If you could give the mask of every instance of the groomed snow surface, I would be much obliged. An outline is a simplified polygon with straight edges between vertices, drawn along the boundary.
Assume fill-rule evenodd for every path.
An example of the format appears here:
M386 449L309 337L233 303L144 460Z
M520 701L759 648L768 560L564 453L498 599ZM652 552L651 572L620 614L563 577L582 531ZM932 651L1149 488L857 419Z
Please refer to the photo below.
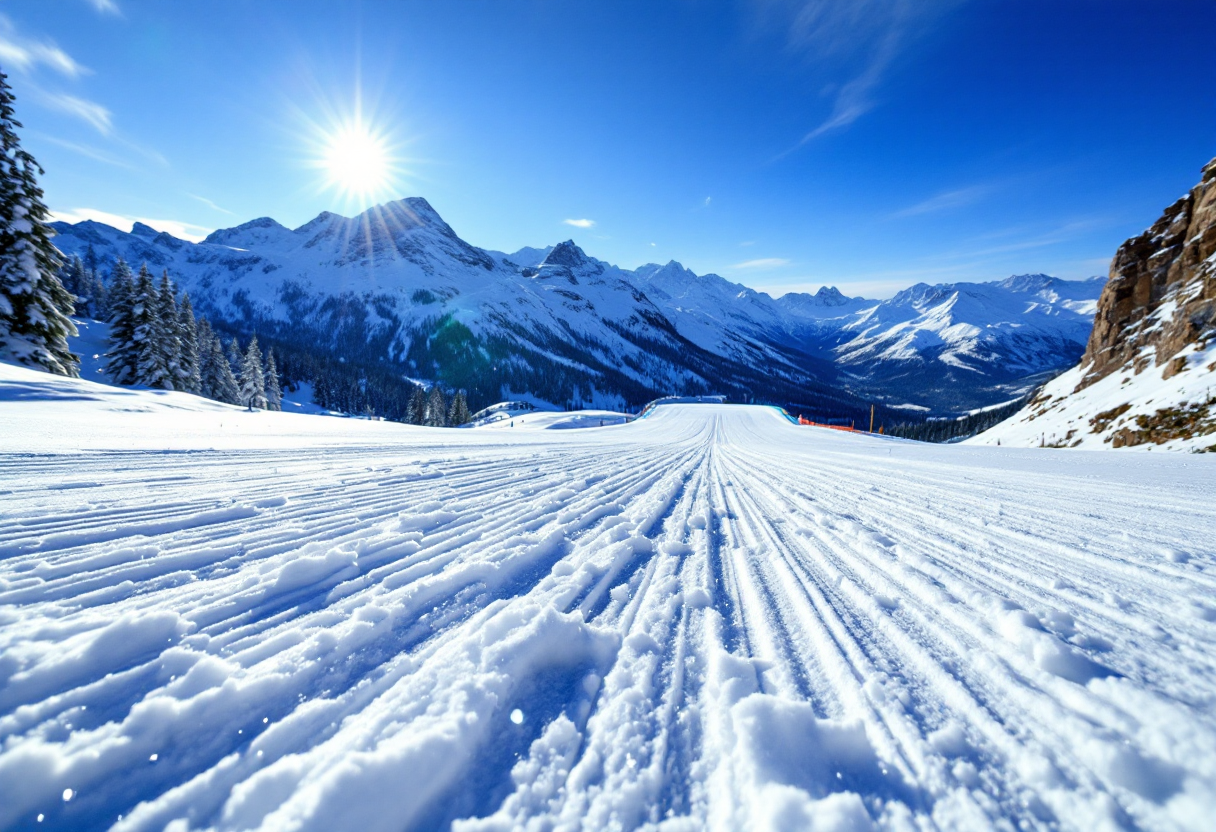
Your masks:
M154 830L673 829L1210 829L1216 806L1216 468L1207 457L927 445L793 426L771 408L670 404L629 425L577 430L441 430L295 414L243 414L179 394L107 393L98 386L4 367L0 416L0 829Z

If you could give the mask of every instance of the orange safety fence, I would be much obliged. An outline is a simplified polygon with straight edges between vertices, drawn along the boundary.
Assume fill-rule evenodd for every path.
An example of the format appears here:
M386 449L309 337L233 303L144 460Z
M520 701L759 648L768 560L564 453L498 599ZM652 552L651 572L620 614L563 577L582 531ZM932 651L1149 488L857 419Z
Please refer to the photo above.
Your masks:
M857 429L852 426L834 425L823 423L818 423L807 419L799 414L798 421L799 425L818 427L848 432L866 432Z

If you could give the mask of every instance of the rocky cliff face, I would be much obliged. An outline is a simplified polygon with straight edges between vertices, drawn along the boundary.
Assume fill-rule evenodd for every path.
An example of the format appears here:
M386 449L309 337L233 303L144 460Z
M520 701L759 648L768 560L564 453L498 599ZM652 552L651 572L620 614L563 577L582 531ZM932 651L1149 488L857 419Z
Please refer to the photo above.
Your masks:
M1109 280L1100 298L1093 328L1081 365L1090 365L1078 388L1082 389L1125 367L1140 373L1151 364L1158 366L1169 364L1164 373L1166 378L1182 370L1186 361L1175 360L1186 346L1206 340L1216 333L1216 158L1204 168L1201 182L1185 196L1175 202L1151 228L1121 245L1112 263Z
M1109 279L1099 299L1093 328L1081 364L1046 384L1022 412L972 440L976 443L1057 447L1162 448L1172 450L1216 452L1216 294L1216 158L1204 168L1200 184L1175 203L1148 231L1123 243L1112 262Z

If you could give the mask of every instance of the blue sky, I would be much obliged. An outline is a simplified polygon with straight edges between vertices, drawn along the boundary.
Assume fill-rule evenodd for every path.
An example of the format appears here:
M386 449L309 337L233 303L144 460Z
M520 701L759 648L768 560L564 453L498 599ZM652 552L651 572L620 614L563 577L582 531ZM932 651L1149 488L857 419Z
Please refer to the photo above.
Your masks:
M777 294L835 284L848 293L882 297L917 281L989 280L1039 270L1071 278L1103 273L1114 250L1196 182L1199 168L1216 154L1216 4L1212 0L932 2L918 0L589 2L153 2L141 0L0 0L0 64L17 94L24 142L48 171L43 180L49 206L63 217L110 215L196 236L266 214L294 228L324 210L355 214L363 205L328 184L318 161L327 137L356 114L390 146L394 173L376 197L425 196L466 241L506 251L572 238L593 255L626 267L672 259Z

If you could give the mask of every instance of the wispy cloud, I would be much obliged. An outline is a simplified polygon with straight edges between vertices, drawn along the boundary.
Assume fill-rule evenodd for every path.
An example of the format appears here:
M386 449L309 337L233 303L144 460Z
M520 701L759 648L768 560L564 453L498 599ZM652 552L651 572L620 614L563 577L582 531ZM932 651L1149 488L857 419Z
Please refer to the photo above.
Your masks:
M709 207L712 202L712 196L706 196L703 202L703 207Z
M825 134L848 126L875 106L874 91L895 55L900 37L898 30L892 30L882 42L862 72L853 79L842 85L834 100L832 111L824 121L805 135L798 143L799 147Z
M68 141L43 134L39 134L39 139L71 151L96 161L127 169L135 169L135 165L118 158L103 150L87 145Z
M587 229L593 227L595 224L595 220L585 219L566 219L562 222L567 225L583 229Z
M50 40L36 41L25 38L17 33L16 28L6 16L0 14L0 65L12 68L24 73L28 73L40 65L45 66L69 77L75 77L90 72Z
M830 112L791 147L775 158L781 158L823 135L846 128L878 105L878 88L903 49L931 22L962 0L808 0L754 0L757 8L768 23L785 27L789 48L819 65L827 75L842 79L828 85L832 100Z
M176 237L198 243L213 229L182 221L126 216L88 208L76 208L69 210L51 211L51 219L73 224L87 220L103 223L127 232L131 230L135 222L140 222L158 231L164 231Z
M135 161L112 152L84 143L71 141L37 132L38 139L79 154L93 160L123 168L132 170L149 161L165 168L170 166L168 160L159 152L145 148L116 135L107 136L111 143L142 157L142 161Z
M729 267L733 269L750 270L770 269L787 265L791 262L789 259L781 258L759 258L740 262Z
M236 216L235 213L218 205L209 199L189 192L187 195L196 200L206 205L216 211L231 216Z
M1105 275L1109 272L1112 262L1112 258L1108 256L1106 257L1090 258L1077 261L1077 265L1084 270L1089 271L1095 275Z
M750 247L755 245L755 241L749 240L747 241L743 241L739 243L739 247Z
M891 216L895 218L902 218L923 215L965 206L976 202L988 194L993 189L986 185L977 185L940 193L915 204L894 212Z
M104 135L109 135L112 130L112 116L109 110L101 105L72 95L61 93L42 93L39 97L41 103L48 107L84 120Z
M936 255L943 260L970 260L1044 248L1060 244L1074 242L1082 236L1109 225L1112 219L1104 215L1092 215L1072 219L1049 228L1032 233L1030 229L1009 229L1007 233L998 232L978 236L975 241L991 240L1003 236L1017 236L1021 238L1006 243L976 248L961 248Z
M121 16L121 11L117 4L114 0L85 0L99 13L117 16Z

